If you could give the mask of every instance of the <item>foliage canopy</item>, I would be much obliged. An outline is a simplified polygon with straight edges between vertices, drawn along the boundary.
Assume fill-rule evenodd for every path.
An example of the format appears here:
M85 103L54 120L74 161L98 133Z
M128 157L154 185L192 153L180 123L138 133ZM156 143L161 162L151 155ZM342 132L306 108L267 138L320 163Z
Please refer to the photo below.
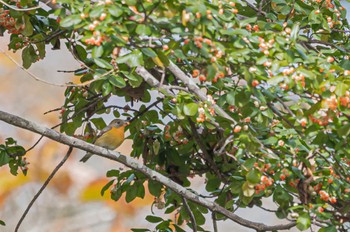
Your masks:
M193 176L205 177L205 187L209 198L230 211L243 207L263 207L262 198L271 198L279 208L274 213L279 218L293 220L298 230L307 230L313 223L323 231L346 230L349 219L350 183L350 150L348 137L350 133L350 92L349 29L345 10L338 1L324 0L258 0L253 3L243 0L239 1L167 0L151 1L135 0L75 1L61 0L49 2L48 7L23 10L36 5L36 1L23 0L14 5L4 6L0 10L0 31L10 33L9 50L22 51L23 67L27 68L45 58L48 43L54 49L59 49L63 40L72 54L83 66L75 71L81 83L68 83L61 111L62 121L60 132L74 136L78 128L85 128L84 134L75 136L91 141L96 129L100 130L107 124L103 119L107 113L119 118L134 118L129 128L133 145L131 156L141 160L143 164L163 174L180 185L190 188ZM183 231L179 226L187 220L200 231L209 209L190 202L186 203L178 194L132 170L113 170L106 173L113 179L101 192L111 188L111 198L117 201L124 192L128 203L139 197L144 198L146 182L151 195L155 196L155 206L169 213L180 210L176 222L149 215L146 220L155 223L158 231ZM11 140L0 146L0 165L9 164L12 168L25 165L22 149ZM126 105L111 105L111 96L115 96ZM22 156L14 156L10 149L19 149ZM214 220L224 220L226 215L216 214ZM137 110L131 103L136 100L142 103Z

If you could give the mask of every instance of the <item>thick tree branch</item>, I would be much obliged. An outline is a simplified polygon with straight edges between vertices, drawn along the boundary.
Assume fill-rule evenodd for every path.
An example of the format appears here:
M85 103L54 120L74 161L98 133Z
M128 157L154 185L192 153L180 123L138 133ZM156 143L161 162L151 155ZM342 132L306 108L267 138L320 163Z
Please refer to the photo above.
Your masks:
M176 193L193 202L203 206L214 212L220 213L235 222L243 226L254 229L258 231L267 231L287 229L294 227L297 223L293 222L287 224L270 226L260 223L250 221L240 217L228 210L215 203L201 197L157 172L151 169L134 159L114 151L109 150L63 134L51 129L39 125L35 123L0 110L0 120L12 125L37 133L63 144L78 148L85 151L90 152L102 157L119 162L134 170L143 174L149 178L158 182L168 187Z

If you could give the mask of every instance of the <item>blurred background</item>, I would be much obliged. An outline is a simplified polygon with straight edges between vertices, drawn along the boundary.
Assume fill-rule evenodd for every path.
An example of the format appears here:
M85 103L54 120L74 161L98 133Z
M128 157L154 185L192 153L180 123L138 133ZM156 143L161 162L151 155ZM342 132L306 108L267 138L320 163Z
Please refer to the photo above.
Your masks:
M145 228L154 229L155 225L147 222L145 216L151 214L151 206L154 199L146 194L145 199L137 199L131 203L126 203L123 197L117 202L111 201L108 190L102 198L100 192L103 186L109 181L105 176L107 170L119 168L126 168L112 161L97 157L93 157L86 163L78 162L85 152L75 150L69 159L56 175L33 206L22 224L20 231L33 232L62 232L119 232L128 231L132 228ZM49 127L60 123L59 112L43 114L47 111L61 106L64 101L64 87L53 86L35 80L7 57L10 56L21 64L20 52L15 54L7 51L8 36L0 37L0 109L7 112L17 115ZM0 220L5 221L6 227L0 226L0 231L13 231L20 217L31 200L51 172L64 156L68 148L55 142L44 138L36 147L27 154L27 158L30 163L27 177L20 173L16 176L12 176L7 167L0 167ZM71 74L61 73L56 70L74 70L80 67L63 45L61 50L52 50L48 46L45 60L32 65L29 71L38 77L51 83L62 84L70 81L77 82L78 80ZM28 150L41 136L16 128L0 121L0 144L8 137L13 137ZM237 214L250 220L271 225L284 222L277 219L273 213L267 213L258 208L238 209ZM231 221L218 222L219 232L228 230L240 232L253 231L242 227ZM126 155L130 154L131 148L131 141L127 140L116 150ZM194 182L193 186L197 192L205 194L203 180L198 178ZM158 216L175 218L174 214L164 215L162 210L158 210L153 206L154 213ZM211 215L207 215L206 230L212 231ZM125 106L124 102L117 98L113 98L111 104ZM267 199L266 207L270 209L277 209L276 205ZM349 10L350 3L342 1L343 6ZM190 231L189 227L184 225L183 229ZM112 118L106 118L107 124Z

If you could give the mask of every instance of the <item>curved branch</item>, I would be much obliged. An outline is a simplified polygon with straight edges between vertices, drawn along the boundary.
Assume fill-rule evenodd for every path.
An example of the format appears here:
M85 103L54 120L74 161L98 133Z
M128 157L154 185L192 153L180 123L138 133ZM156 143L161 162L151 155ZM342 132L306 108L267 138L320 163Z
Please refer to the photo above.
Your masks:
M18 222L16 226L15 231L16 232L18 231L21 224L31 208L34 203L43 191L48 185L51 180L54 176L67 160L72 152L74 147L70 146L66 154L59 164L58 164L52 172L48 177L37 193L34 196L25 210L23 214Z
M37 133L63 144L65 144L89 152L96 154L98 156L106 158L120 163L130 168L143 174L149 178L158 182L166 186L173 191L181 196L210 210L221 214L242 226L254 229L258 231L269 231L287 229L294 227L297 223L293 222L287 224L275 225L271 226L255 222L245 219L222 207L216 203L203 198L199 196L156 171L152 170L135 159L121 154L117 152L106 149L73 137L62 134L54 130L39 125L35 123L0 110L0 120L12 125Z

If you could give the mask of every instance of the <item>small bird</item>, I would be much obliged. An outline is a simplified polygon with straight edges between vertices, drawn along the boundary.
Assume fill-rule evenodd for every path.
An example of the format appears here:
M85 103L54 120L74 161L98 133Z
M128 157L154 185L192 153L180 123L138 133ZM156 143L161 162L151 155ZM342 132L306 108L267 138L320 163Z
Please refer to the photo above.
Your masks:
M94 144L105 148L110 150L114 150L122 144L124 140L124 132L125 126L129 124L128 122L120 119L115 119L110 122L110 124L103 129L101 131L93 143ZM84 162L85 162L93 155L92 153L88 153L79 161Z

